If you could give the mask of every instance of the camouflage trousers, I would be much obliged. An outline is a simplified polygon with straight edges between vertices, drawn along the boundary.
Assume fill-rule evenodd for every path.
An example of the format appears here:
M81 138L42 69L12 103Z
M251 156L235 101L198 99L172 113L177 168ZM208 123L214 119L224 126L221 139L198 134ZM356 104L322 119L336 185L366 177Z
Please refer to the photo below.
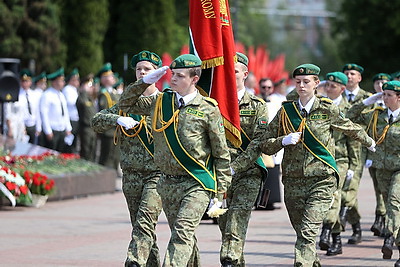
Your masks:
M231 186L228 188L226 202L227 200L228 211L223 215L219 217L218 222L222 237L222 243L220 253L220 259L221 263L225 260L231 261L233 266L245 266L245 263L243 250L249 221L252 209L256 200L260 186L261 180L261 170L258 168L252 168L245 172L236 174L232 178Z
M333 175L322 177L309 178L301 177L283 177L282 181L284 185L284 199L290 221L296 233L297 237L295 245L295 255L294 266L321 266L319 258L316 249L316 238L319 232L320 226L330 207L334 193L337 188L337 178Z
M172 176L166 175L162 175L158 184L157 188L162 200L162 205L171 231L171 235L165 256L163 266L166 267L200 267L200 256L195 235L195 230L199 225L202 217L210 201L211 192L205 190L198 181L188 175Z
M392 233L395 238L396 245L400 247L400 230L399 232L400 224L400 171L391 171L384 169L376 169L376 174L378 178L378 185L382 193L385 202L387 213L387 227L390 233Z
M160 267L160 261L159 250L156 241L156 236L155 229L158 219L158 217L162 210L161 199L156 189L157 183L160 177L160 172L147 172L143 173L135 171L130 171L123 169L122 188L128 206L132 228L131 240L128 248L127 257L125 264L126 266L131 263L135 263L141 266L156 267Z
M346 176L348 168L348 162L346 161L337 161L337 167L339 172L339 176L338 187L334 195L334 199L330 208L328 211L323 223L328 224L332 226L332 233L339 233L344 230L341 226L339 216L340 211L341 207L341 197L342 189L344 185L346 180Z
M358 210L358 198L357 198L360 181L364 170L364 166L366 159L367 153L367 149L363 146L360 152L360 163L354 172L354 175L350 182L348 186L344 186L342 190L342 206L350 207L346 215L347 221L351 224L355 224L359 222L361 217Z
M379 190L378 180L376 174L376 168L372 167L370 167L369 170L370 175L372 179L375 193L376 203L375 214L385 216L386 214L385 202L384 201L383 196L380 189Z

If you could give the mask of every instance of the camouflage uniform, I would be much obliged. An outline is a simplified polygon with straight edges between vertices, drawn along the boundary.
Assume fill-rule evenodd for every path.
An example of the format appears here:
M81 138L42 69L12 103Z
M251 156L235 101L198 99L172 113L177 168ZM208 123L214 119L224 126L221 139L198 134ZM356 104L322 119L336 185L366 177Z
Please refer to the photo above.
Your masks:
M298 144L285 147L282 165L282 181L284 185L284 195L285 203L291 223L297 235L295 247L295 266L321 266L316 251L315 240L322 222L326 215L332 201L333 195L337 187L337 179L334 169L324 163L307 150L300 141ZM307 126L328 150L334 153L334 140L332 134L332 130L340 131L351 137L360 141L367 146L371 145L370 139L360 126L355 125L341 115L337 106L333 105L331 100L324 98L316 97L306 121ZM284 137L283 128L281 122L281 109L269 125L266 132L259 138L254 139L249 145L245 152L240 155L232 164L233 170L238 171L247 168L248 163L254 161L260 149L264 153L271 155L283 148L282 141ZM298 105L298 101L294 102Z
M337 192L335 194L334 201L326 216L324 220L324 225L327 224L332 226L332 233L339 233L343 230L341 227L339 219L339 213L341 205L341 192L343 187L345 183L347 171L350 170L355 171L359 164L359 148L361 144L357 141L343 134L342 132L334 131L333 133L333 137L335 141L335 158L337 166L339 173L339 184ZM350 105L346 98L343 97L338 106L339 110L345 115L350 107Z
M357 143L357 147L360 161L358 167L354 171L354 175L349 184L349 185L344 187L342 191L342 207L344 206L350 208L347 212L346 219L350 224L354 225L360 222L361 217L358 211L358 202L357 197L360 180L362 176L365 160L366 162L367 149L358 144ZM352 101L348 101L352 105L358 103L372 95L372 94L360 88L358 92L354 97ZM343 91L342 96L345 98L347 98L346 94Z
M119 161L119 152L116 146L113 142L114 130L116 129L110 129L99 134L100 140L100 153L99 164L112 168L117 169ZM100 111L104 109L107 109L113 106L118 100L118 96L115 90L110 93L107 88L101 88L98 98L98 110Z
M170 151L163 132L153 132L154 136L155 151L154 158L156 164L163 174L160 179L157 188L162 200L162 204L171 230L171 236L164 260L164 266L200 266L199 255L196 243L195 230L199 224L202 216L208 205L211 191L205 190L199 182L190 176L184 168L179 164ZM220 200L226 191L231 179L229 166L230 158L226 142L221 115L214 99L202 97L198 92L196 97L180 110L178 118L177 134L182 145L193 158L204 164L210 154L214 157L214 166L216 170L217 190ZM144 115L153 115L155 106L154 98L145 97L138 99L148 85L139 80L126 88L121 97L119 104L123 111ZM160 124L157 120L157 128L160 128ZM197 117L194 113L199 114Z
M372 167L376 169L376 176L378 179L378 185L383 197L386 206L388 222L387 227L389 231L389 235L393 234L396 239L396 244L400 246L400 237L399 233L400 221L400 205L399 201L400 187L400 148L399 144L400 130L400 121L398 116L390 126L382 143L377 144L375 153L371 154L369 158L372 160ZM381 136L384 128L388 125L388 113L387 108L376 107L375 109L368 112L362 112L365 108L364 103L360 103L353 106L349 111L349 116L356 122L368 125L373 115L374 111L378 112L377 127L377 132L378 136ZM373 126L369 126L368 132L372 137Z
M252 208L254 205L259 189L261 181L261 170L257 167L254 164L249 170L233 175L231 184L228 189L226 199L229 209L224 215L220 216L218 222L222 237L222 243L220 255L220 261L229 260L233 266L245 266L245 262L243 252L248 224L250 217ZM250 139L253 139L257 134L261 134L261 129L266 129L268 118L268 113L266 103L261 99L246 92L245 93L239 104L240 112L241 129L247 134ZM234 159L242 152L240 148L236 148L230 143L228 143L231 159Z
M96 157L96 148L97 136L91 127L91 120L97 111L92 100L91 100L86 92L80 92L77 99L76 105L78 110L79 118L79 137L81 142L80 149L80 157L86 160L94 162Z
M132 228L131 240L128 248L126 266L130 266L129 264L135 263L141 266L155 267L160 266L160 262L159 251L156 242L156 238L155 227L162 208L161 200L156 188L157 183L160 177L160 173L153 162L153 157L146 149L137 137L129 137L120 131L117 138L119 138L121 157L121 166L123 173L122 184L122 188L128 207ZM93 128L96 132L102 132L113 129L117 126L117 119L120 117L118 104L108 109L104 109L96 114L93 118L92 122ZM125 130L128 135L134 135L134 130ZM147 116L146 121L148 125L151 125L151 121Z

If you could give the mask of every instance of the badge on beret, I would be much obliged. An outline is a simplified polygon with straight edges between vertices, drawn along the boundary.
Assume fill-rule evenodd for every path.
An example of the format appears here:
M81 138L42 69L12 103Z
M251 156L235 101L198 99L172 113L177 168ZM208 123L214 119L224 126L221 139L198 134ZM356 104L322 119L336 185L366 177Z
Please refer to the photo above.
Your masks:
M299 71L300 73L304 73L304 69L302 68L300 68Z
M172 68L176 67L176 62L172 62L171 66Z

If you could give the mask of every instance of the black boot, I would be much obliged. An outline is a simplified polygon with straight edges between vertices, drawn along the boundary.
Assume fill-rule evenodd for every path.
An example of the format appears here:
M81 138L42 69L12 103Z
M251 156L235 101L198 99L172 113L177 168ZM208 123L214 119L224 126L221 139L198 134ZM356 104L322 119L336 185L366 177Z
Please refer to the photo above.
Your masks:
M230 260L224 260L222 263L221 267L233 267L233 266Z
M327 251L326 255L328 256L332 256L340 254L342 254L342 246L340 233L333 233L332 236L332 244L330 248Z
M352 224L353 233L349 240L348 239L348 244L357 244L361 242L362 235L361 232L361 227L359 222L355 224Z
M393 250L394 238L392 234L388 235L390 236L385 237L384 243L382 247L381 251L383 254L383 259L391 259L393 252Z
M326 251L331 245L330 241L331 229L331 225L329 224L324 224L322 228L322 229L320 237L319 245L320 249Z
M370 229L374 234L374 236L380 236L383 228L384 220L384 216L382 215L376 215L375 220L373 224Z
M382 228L381 232L380 237L386 237L386 236L390 235L390 231L388 230L386 220L386 216L383 216L382 227Z
M399 257L399 258L396 262L394 266L395 267L400 267L400 256ZM398 246L399 254L400 255L400 246Z
M345 231L347 218L347 213L349 209L349 207L342 206L339 215L340 219L340 223L342 227L343 231Z

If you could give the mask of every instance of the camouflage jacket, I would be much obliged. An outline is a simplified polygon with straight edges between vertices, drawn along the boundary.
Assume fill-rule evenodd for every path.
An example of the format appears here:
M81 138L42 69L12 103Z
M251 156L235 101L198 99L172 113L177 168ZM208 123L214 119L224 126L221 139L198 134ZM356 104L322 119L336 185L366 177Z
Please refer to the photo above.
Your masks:
M119 96L114 89L112 93L109 93L106 88L101 88L98 97L98 110L101 111L101 110L110 108L117 103ZM111 130L108 130L101 133L108 137L113 137L113 130L109 129Z
M368 153L368 158L372 160L372 167L380 169L385 169L391 171L396 171L400 170L400 146L399 142L400 134L400 122L398 117L390 126L387 131L385 138L381 144L377 144L375 153ZM356 122L364 125L368 128L367 131L372 138L373 134L373 131L375 127L370 123L373 115L376 111L378 113L376 130L379 138L382 134L384 129L388 124L389 121L387 108L377 107L372 110L365 110L365 106L362 102L353 106L348 112L348 117Z
M337 162L348 164L348 169L355 171L360 162L360 157L359 152L361 148L361 143L347 136L343 132L335 131L333 133L333 137L335 141L335 158ZM345 116L351 105L349 103L346 98L342 97L342 99L338 106L339 109Z
M240 120L240 124L241 128L250 139L251 140L262 133L266 128L268 124L268 110L265 102L260 98L245 92L245 93L239 104ZM243 151L239 148L236 148L231 142L228 142L229 151L231 156L232 161Z
M333 136L333 130L340 131L354 139L358 140L366 146L371 146L371 141L361 126L354 124L348 119L341 114L338 107L332 104L332 101L326 98L317 97L314 102L306 121L307 125L311 131L326 148L334 155L335 151L335 142ZM290 177L315 177L333 174L334 170L317 158L303 146L300 141L297 145L287 145L284 150L284 155L282 163L282 175ZM277 115L268 126L267 130L258 138L254 139L244 153L237 157L232 166L235 171L239 171L244 168L248 168L248 164L256 159L256 154L260 149L263 153L271 155L283 148L282 141L285 136L281 122L281 115L282 109L280 109Z
M360 88L357 94L354 98L353 101L349 102L351 105L356 104L362 101L372 95L371 93L364 90ZM346 93L344 91L342 94L342 97L347 99Z
M96 114L97 110L93 102L89 97L87 93L85 92L80 92L77 99L76 104L79 116L79 123L80 127L90 127L91 123L91 120L95 114Z
M182 146L185 148L189 155L204 165L210 154L214 157L214 166L216 170L217 188L219 194L224 193L229 185L231 180L230 167L230 157L226 141L224 129L221 115L215 100L201 96L198 92L196 97L181 109L178 116L178 124L177 133ZM139 80L131 84L126 88L121 96L119 103L120 108L125 112L130 113L153 116L155 105L155 99L150 97L139 97L148 85ZM163 173L171 175L187 175L186 171L177 161L172 154L168 146L164 136L164 132L153 132L155 148L155 160L156 164ZM157 128L161 127L160 122L157 121Z
M119 140L119 145L121 154L120 158L121 162L121 167L124 172L130 171L134 171L149 172L156 171L157 169L154 163L154 159L145 148L139 140L138 137L127 137L120 129L117 133L117 140ZM95 115L92 120L92 127L95 132L101 133L108 130L112 130L114 132L117 126L117 120L120 116L119 113L120 109L118 103L110 108L102 110ZM148 126L151 127L151 121L149 117L147 117L146 120ZM131 135L133 134L133 130L125 130L127 134Z

